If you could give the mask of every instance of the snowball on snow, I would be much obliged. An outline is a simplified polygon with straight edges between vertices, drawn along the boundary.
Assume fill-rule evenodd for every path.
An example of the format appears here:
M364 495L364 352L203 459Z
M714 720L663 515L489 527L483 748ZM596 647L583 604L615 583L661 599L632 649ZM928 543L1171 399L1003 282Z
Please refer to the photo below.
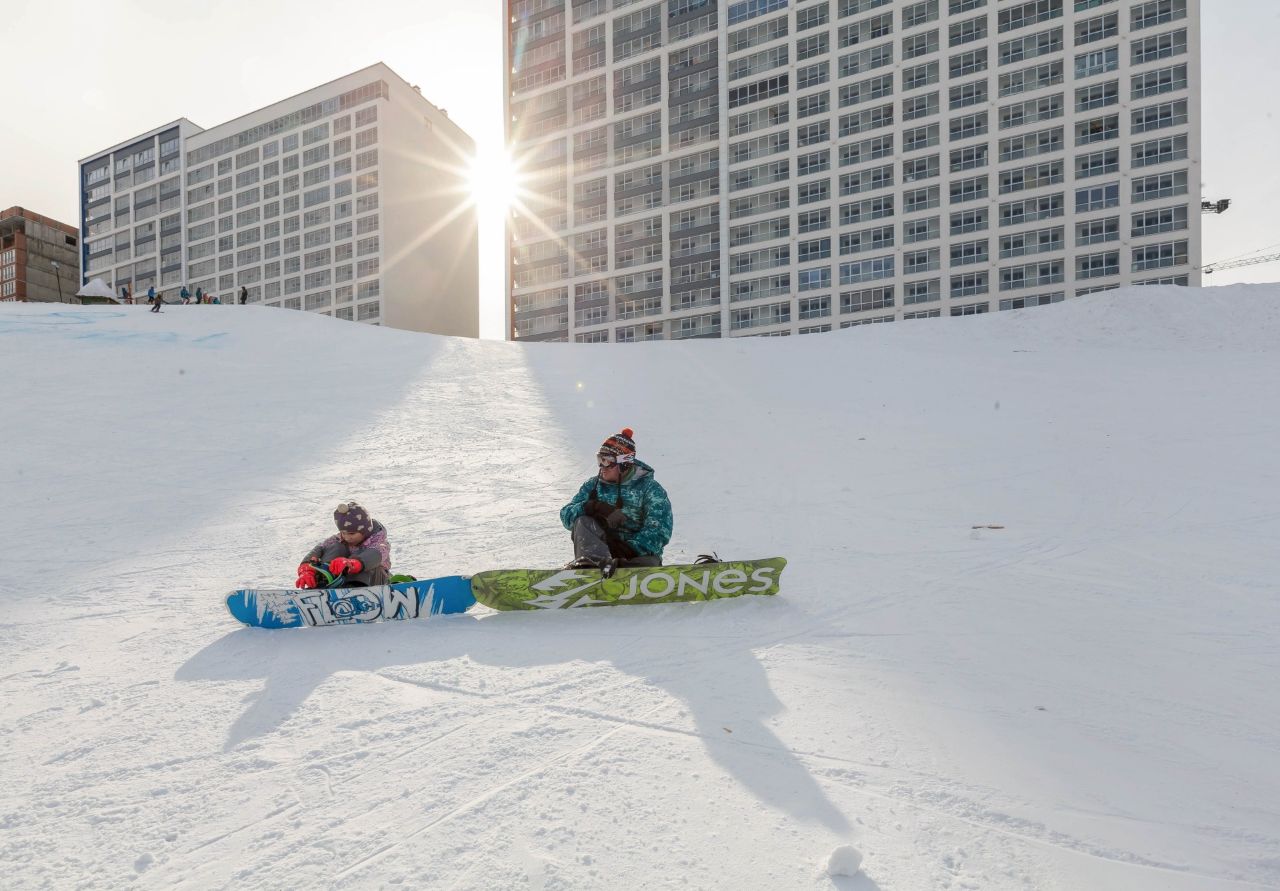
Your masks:
M862 853L854 846L846 844L837 847L831 852L827 864L827 876L853 876L859 873L863 858Z

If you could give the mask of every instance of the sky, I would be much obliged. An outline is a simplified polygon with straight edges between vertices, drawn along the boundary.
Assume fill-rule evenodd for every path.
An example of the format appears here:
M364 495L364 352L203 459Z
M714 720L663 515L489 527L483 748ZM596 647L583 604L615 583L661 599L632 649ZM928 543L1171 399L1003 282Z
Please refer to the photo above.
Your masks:
M502 3L448 0L365 0L359 3L228 0L187 5L153 0L51 3L22 0L0 15L0 43L9 73L0 123L0 208L18 205L75 225L77 216L77 160L181 116L208 128L382 60L474 136L481 156L498 157L502 147ZM1273 90L1280 77L1280 4L1272 0L1203 0L1203 197L1234 199L1229 212L1205 219L1203 257L1210 263L1270 247L1280 251L1280 177L1275 170L1274 145L1280 134L1280 103ZM500 215L487 208L481 222L481 335L503 336L502 230ZM1280 280L1280 262L1218 272L1204 279L1207 285Z

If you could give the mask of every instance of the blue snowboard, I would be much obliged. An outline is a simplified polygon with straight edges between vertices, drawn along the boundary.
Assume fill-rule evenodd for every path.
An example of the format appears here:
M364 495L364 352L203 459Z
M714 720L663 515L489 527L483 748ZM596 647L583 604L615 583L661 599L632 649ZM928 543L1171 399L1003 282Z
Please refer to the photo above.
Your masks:
M248 626L275 629L371 623L380 621L425 618L431 615L465 612L476 601L471 591L470 577L447 576L366 588L298 589L250 589L233 592L226 599L227 608L233 617Z

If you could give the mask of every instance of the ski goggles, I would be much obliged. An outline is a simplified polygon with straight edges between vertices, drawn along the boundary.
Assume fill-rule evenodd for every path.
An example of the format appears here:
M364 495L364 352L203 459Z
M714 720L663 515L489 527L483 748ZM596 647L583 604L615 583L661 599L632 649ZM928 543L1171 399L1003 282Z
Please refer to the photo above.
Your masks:
M597 460L599 468L606 468L612 466L633 463L636 458L632 455L627 455L597 454Z

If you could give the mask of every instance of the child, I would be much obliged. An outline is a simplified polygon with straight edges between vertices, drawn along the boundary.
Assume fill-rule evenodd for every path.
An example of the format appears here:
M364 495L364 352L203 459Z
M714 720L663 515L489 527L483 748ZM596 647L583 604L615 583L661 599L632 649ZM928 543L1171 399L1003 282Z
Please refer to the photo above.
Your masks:
M390 550L385 526L371 518L366 510L355 502L346 502L338 505L333 515L339 533L324 540L308 553L298 568L297 589L311 589L320 587L324 576L317 573L318 568L343 577L336 587L363 587L387 584L390 571Z

